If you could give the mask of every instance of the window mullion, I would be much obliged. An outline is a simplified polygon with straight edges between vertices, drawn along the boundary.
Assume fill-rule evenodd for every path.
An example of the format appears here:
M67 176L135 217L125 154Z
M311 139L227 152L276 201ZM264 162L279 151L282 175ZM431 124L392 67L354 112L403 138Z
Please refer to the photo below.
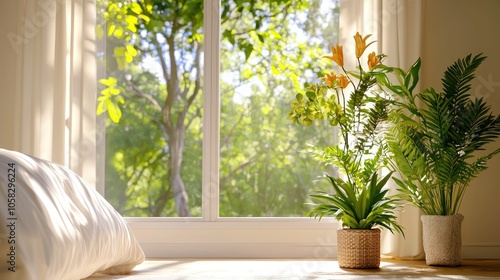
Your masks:
M203 170L202 191L202 216L204 221L215 221L219 215L219 165L220 113L219 79L220 67L220 1L204 0L204 60L203 71L204 87L203 142L203 149L202 166Z

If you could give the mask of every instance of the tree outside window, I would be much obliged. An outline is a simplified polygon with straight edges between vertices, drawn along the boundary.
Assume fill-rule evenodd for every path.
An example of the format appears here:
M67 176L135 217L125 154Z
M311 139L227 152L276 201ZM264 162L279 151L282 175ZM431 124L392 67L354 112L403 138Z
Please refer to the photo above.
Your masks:
M107 42L100 53L101 64L107 71L100 81L97 113L106 113L105 182L105 197L124 216L152 217L201 216L202 184L202 153L203 137L214 132L203 130L203 101L204 65L203 0L175 0L153 1L99 0L97 35ZM305 128L292 125L287 118L289 103L303 87L303 83L312 81L323 75L321 57L338 39L338 0L306 1L223 0L221 4L220 83L220 188L219 207L220 217L241 217L304 216L309 191L328 188L313 181L325 171L332 173L331 167L319 166L306 151L306 144L324 145L334 140L335 132L325 124Z

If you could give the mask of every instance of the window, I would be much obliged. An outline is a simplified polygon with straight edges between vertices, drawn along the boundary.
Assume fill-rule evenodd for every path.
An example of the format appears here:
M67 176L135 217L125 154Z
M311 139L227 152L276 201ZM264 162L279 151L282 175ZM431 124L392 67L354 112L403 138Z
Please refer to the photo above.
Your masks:
M105 43L100 56L107 71L100 81L99 111L107 110L105 159L101 160L105 168L104 195L122 215L129 217L128 221L149 256L214 256L214 247L220 256L299 257L332 254L328 247L335 242L332 231L336 223L328 221L320 223L304 216L312 181L326 171L309 157L305 149L307 143L321 144L332 140L334 133L328 125L304 128L293 125L287 118L289 103L304 83L319 76L320 57L337 38L338 22L338 0L308 1L213 1L209 0L163 1L98 1L101 21L97 28ZM319 181L314 188L327 188Z
M304 128L296 126L288 120L289 102L295 98L295 92L302 91L304 82L313 80L319 75L317 66L322 62L318 60L331 42L336 39L336 20L327 20L333 17L337 18L332 1L315 1L311 3L288 1L258 1L239 12L236 3L228 1L222 12L223 19L221 26L223 37L220 46L221 81L220 85L221 107L220 125L221 129L220 154L220 216L238 217L303 216L307 210L308 194L311 190L311 183L324 172L309 156L306 151L306 143L320 144L330 141L334 133L328 125ZM318 186L321 181L314 187L320 189L325 186Z

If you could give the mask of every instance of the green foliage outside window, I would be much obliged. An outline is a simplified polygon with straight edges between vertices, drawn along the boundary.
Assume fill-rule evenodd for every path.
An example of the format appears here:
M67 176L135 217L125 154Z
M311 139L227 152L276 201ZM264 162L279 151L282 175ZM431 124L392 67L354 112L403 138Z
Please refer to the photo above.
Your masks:
M106 161L105 196L119 212L127 216L201 216L203 84L203 0L146 0L142 1L111 0L98 2L99 18L97 33L107 44L100 54L107 75L100 80L97 113L106 113ZM314 59L336 38L338 14L338 1L330 1L331 13L321 13L321 1L279 1L223 0L221 12L221 119L220 216L304 216L310 184L321 172L304 150L306 141L331 142L334 134L328 126L296 127L287 122L289 92L296 91L308 77L324 76ZM306 41L300 41L304 34L309 34Z

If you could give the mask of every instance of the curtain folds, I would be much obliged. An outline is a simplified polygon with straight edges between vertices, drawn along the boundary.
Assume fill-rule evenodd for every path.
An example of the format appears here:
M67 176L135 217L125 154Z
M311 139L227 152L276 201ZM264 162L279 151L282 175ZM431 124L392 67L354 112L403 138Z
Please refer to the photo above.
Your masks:
M421 54L422 34L422 0L340 0L340 44L344 46L344 61L347 69L352 69L355 65L354 55L350 56L347 54L354 54L355 47L353 36L358 32L363 36L373 34L368 41L374 40L378 42L370 46L365 53L374 51L378 54L382 53L388 56L385 61L386 65L397 66L407 70ZM423 257L423 251L421 237L420 211L411 205L406 205L399 214L399 222L405 229L406 239L399 234L392 235L388 230L383 231L381 238L381 253L389 257L409 259L418 259ZM396 190L396 186L392 181L388 187Z
M26 0L17 2L18 20L17 29L7 34L16 57L16 72L15 87L15 101L12 109L12 116L16 123L4 137L12 137L12 147L5 147L67 166L80 175L91 185L95 185L96 133L95 101L96 97L95 26L96 17L94 0Z

